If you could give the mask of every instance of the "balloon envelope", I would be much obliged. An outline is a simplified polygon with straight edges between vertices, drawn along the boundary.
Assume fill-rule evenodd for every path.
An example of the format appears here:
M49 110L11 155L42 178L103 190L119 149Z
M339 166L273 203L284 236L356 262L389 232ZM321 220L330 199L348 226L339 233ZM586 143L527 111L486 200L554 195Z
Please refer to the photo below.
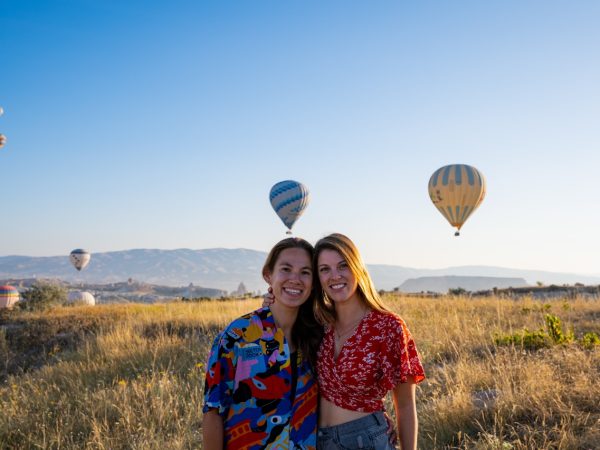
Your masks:
M434 172L429 181L428 188L431 200L436 207L452 226L460 230L463 225L469 217L477 208L485 197L486 191L486 184L483 175L474 167L463 164L455 164L442 167Z
M90 293L86 291L71 291L68 295L68 303L83 303L89 305L95 305L95 300L94 296Z
M19 293L15 287L8 285L4 285L0 287L0 308L11 308L14 304L18 302L20 298Z
M276 183L271 189L269 199L273 208L286 227L290 230L299 217L302 215L310 200L310 195L306 186L299 182L292 180L286 180Z
M1 148L5 145L6 141L6 137L2 134L0 134L0 148Z
M81 249L76 249L70 252L70 260L74 267L79 271L86 267L90 261L91 255L87 250Z

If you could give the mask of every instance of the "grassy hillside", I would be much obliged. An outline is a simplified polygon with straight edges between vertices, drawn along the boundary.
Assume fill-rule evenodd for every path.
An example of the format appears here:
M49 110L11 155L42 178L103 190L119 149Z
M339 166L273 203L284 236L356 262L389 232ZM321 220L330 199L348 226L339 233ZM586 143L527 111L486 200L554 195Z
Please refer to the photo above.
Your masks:
M181 449L201 448L203 374L208 350L214 334L233 318L260 305L258 299L146 305L137 304L58 308L42 313L13 312L0 316L0 448ZM512 300L498 298L472 299L448 297L434 299L388 296L385 301L407 321L422 354L428 378L417 388L420 425L419 447L425 449L461 448L496 449L596 448L600 439L600 347L589 332L600 334L600 301L583 299L555 300L544 303L530 299Z

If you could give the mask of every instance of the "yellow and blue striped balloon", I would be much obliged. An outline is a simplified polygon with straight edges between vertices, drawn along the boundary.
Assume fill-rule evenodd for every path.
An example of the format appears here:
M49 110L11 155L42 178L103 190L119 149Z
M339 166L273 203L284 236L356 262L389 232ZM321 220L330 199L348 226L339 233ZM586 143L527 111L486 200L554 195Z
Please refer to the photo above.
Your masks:
M435 171L429 181L428 188L431 201L451 225L457 229L455 236L460 235L459 231L468 218L477 208L485 197L486 191L486 185L484 177L475 167L464 164L455 164L442 167Z
M292 180L286 180L277 183L270 189L269 199L272 206L276 213L288 229L287 234L291 234L291 229L296 221L302 214L308 205L310 200L310 195L306 186L299 182Z

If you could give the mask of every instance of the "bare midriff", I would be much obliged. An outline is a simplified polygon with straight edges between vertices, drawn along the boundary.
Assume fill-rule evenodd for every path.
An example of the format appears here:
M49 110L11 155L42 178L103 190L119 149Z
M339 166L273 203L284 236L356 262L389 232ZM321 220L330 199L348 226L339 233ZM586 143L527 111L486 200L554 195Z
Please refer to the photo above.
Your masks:
M362 412L345 409L334 404L321 396L319 406L319 427L326 427L338 425L362 418L371 414L370 412Z

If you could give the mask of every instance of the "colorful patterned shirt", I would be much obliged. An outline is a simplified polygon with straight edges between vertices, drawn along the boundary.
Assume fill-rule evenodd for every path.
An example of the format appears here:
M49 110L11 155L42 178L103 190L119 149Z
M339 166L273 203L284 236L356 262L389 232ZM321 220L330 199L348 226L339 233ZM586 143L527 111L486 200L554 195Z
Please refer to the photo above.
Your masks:
M383 411L383 399L389 390L393 389L398 383L406 382L410 375L418 383L426 377L413 339L403 320L394 313L371 310L359 323L353 335L347 339L337 358L335 356L335 348L334 331L332 327L327 327L318 354L318 375L320 395L336 405L349 410L365 412Z
M295 364L291 361L289 348L282 330L277 329L273 316L269 308L263 308L236 319L216 337L208 359L205 387L203 412L216 408L224 421L224 440L226 449L316 449L318 388L315 379L308 363L302 356L299 349ZM297 378L295 398L291 398L293 378Z

